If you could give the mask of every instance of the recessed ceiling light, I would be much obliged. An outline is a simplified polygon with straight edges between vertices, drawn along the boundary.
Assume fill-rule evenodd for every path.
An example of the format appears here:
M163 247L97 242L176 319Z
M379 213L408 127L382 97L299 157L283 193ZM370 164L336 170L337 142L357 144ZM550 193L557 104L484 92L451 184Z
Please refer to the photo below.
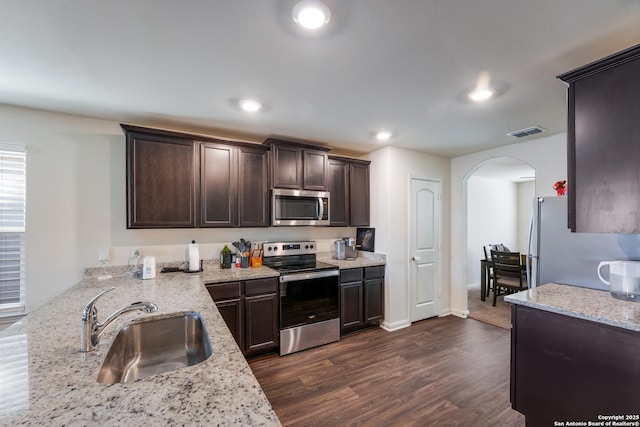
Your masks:
M469 92L468 96L472 101L479 102L485 101L491 98L494 94L493 90L487 88L485 89L476 89L470 92Z
M478 79L476 85L467 95L469 99L475 102L482 102L487 100L493 97L495 93L494 89L490 86L490 76L488 72L484 71L479 74Z
M375 135L376 139L380 141L385 141L389 139L392 135L391 132L387 131L377 131Z
M295 5L292 13L293 19L296 23L305 28L314 30L321 27L329 22L331 15L329 8L322 2L315 0L302 0Z
M262 109L262 104L258 101L254 99L246 98L239 101L239 105L242 110L246 112L253 113L254 113Z

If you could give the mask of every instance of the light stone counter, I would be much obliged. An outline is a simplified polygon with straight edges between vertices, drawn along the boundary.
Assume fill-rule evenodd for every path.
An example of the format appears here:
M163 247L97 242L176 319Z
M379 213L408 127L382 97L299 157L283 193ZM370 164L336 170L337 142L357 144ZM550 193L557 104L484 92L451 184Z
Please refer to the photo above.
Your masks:
M199 274L172 273L158 274L156 279L115 278L108 280L86 279L0 333L0 377L0 425L44 425L48 426L75 425L168 425L279 426L280 422L204 286L205 282L276 276L275 271L265 268L217 272L209 266L210 270ZM136 317L162 315L191 309L200 312L207 328L213 350L212 356L200 364L125 384L103 385L96 381L99 369L110 343L121 326ZM101 339L98 353L79 353L81 310L91 298L112 286L117 289L102 296L97 303L100 322L117 309L136 301L149 301L158 304L159 312L151 314L135 312L124 315L108 327ZM20 371L11 384L12 390L6 389L8 376Z
M331 253L317 253L317 260L319 261L338 266L340 269L359 268L374 266L385 265L386 263L386 255L363 251L358 251L358 257L354 260L339 260L332 258Z
M582 319L640 332L640 303L614 299L608 291L598 290L574 286L551 283L528 290L506 296L504 301Z

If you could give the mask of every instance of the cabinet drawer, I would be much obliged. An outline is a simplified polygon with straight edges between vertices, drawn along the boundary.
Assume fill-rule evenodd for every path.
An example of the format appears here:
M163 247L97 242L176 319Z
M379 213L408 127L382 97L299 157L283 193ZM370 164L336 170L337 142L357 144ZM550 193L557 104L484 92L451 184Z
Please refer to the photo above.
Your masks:
M356 268L353 269L340 270L340 282L343 283L361 281L363 276L362 268Z
M385 267L383 266L373 266L371 267L365 267L364 270L365 280L370 279L379 278L383 278L384 276L384 271Z
M239 298L241 295L241 282L228 282L230 283L214 284L206 285L206 287L211 296L214 301L218 301L228 299Z
M261 295L262 294L276 293L278 288L278 283L277 278L268 278L266 279L257 279L253 280L245 281L245 296Z

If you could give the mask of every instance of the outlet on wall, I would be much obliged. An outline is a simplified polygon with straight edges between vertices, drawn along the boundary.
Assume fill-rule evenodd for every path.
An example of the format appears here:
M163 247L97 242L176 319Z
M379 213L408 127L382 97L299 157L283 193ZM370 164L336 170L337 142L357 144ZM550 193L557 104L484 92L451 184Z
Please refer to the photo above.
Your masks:
M110 259L110 249L108 248L99 248L98 253L98 260L101 261L109 261Z

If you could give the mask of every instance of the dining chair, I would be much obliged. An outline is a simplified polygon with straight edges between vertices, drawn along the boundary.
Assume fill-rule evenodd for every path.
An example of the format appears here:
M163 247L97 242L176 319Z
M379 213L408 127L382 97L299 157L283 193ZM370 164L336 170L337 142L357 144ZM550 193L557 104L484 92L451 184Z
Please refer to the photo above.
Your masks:
M517 292L528 289L528 284L526 276L522 272L520 252L505 252L492 250L491 255L493 274L493 289L494 293L493 300L493 306L495 306L498 296Z
M492 289L493 289L492 285L492 281L493 273L492 266L489 266L488 271L487 279L486 296L489 296ZM483 248L485 256L485 260L487 261L491 261L491 251L493 250L497 250L498 245L484 245Z

